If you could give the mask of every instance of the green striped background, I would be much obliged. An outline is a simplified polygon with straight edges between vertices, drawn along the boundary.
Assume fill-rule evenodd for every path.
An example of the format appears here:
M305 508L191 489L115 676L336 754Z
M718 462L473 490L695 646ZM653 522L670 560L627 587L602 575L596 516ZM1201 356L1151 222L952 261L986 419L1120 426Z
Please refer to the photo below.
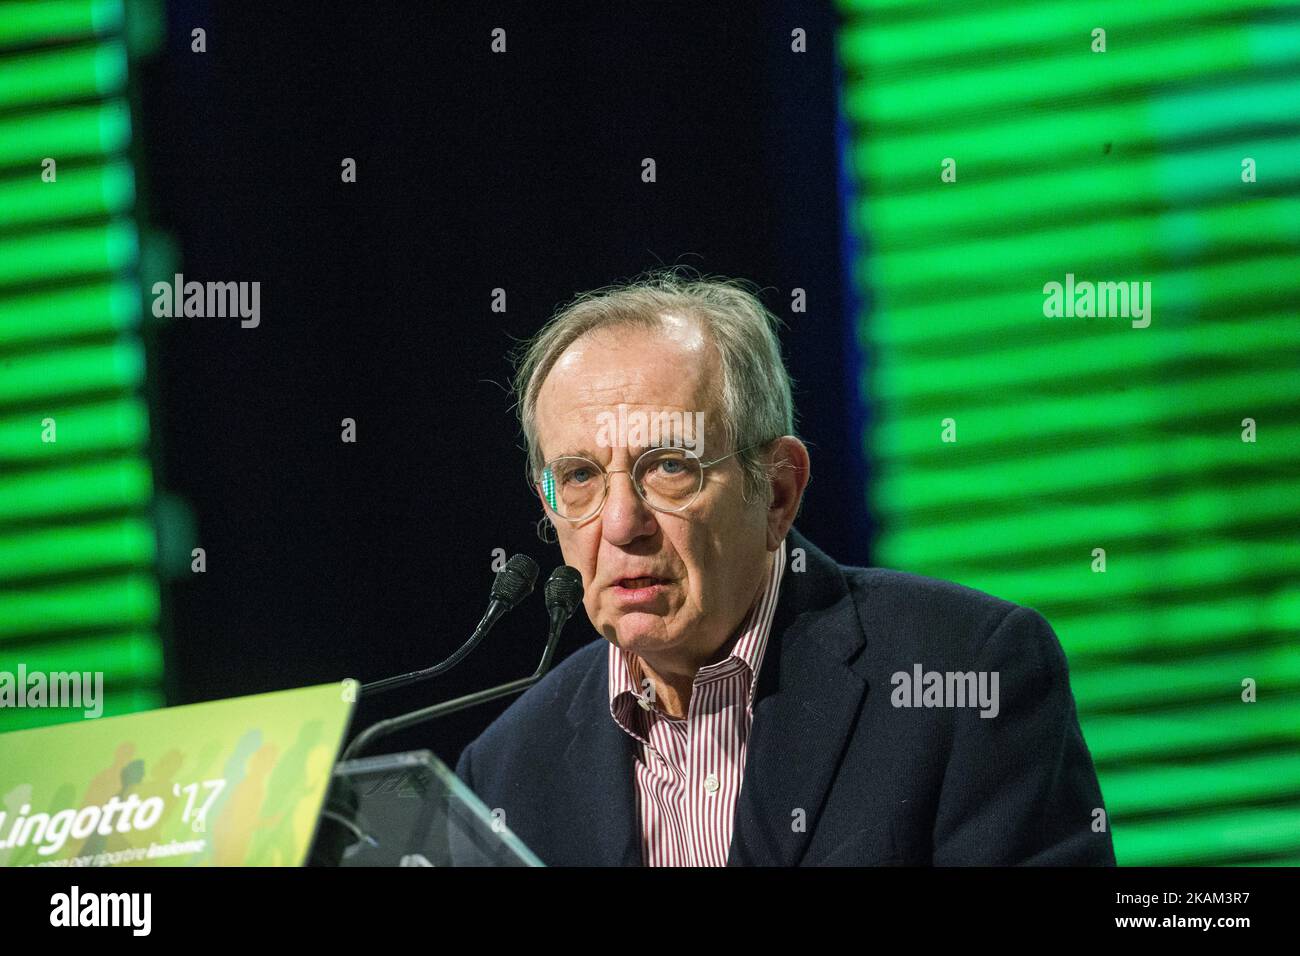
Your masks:
M45 0L0 3L0 671L103 671L106 716L163 705L152 471L148 455L149 417L144 399L145 353L138 332L142 315L128 83L131 44L141 16L158 17L153 4L131 4L131 19L122 0ZM79 711L0 708L0 732L78 718ZM43 158L57 160L57 182L41 181ZM56 421L57 443L42 442L42 419Z
M857 323L864 358L863 397L873 421L864 439L872 470L868 504L881 523L876 562L961 582L1037 608L1053 623L1068 654L1081 723L1097 765L1121 864L1300 864L1300 189L1300 6L1259 0L1182 0L1178 3L840 0L843 108L850 130L848 163L856 192L850 223L862 250L851 266L865 305ZM1135 330L1125 318L1045 318L1043 286L1070 273L1087 281L1150 281L1153 305L1151 327ZM1258 682L1258 702L1241 702L1243 678ZM1258 182L1242 183L1242 158L1256 160ZM1106 29L1107 53L1092 53L1092 30ZM941 420L956 420L957 442L941 442ZM940 181L941 162L956 159L957 182ZM1241 441L1244 418L1257 421L1258 442ZM1094 574L1092 549L1105 548L1108 570Z

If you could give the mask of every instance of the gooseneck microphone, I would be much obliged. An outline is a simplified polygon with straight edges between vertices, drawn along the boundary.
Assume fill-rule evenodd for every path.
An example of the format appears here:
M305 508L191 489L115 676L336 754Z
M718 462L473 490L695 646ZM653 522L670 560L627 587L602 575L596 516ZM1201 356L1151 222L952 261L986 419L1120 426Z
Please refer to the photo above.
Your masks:
M526 555L516 553L496 574L491 589L488 609L470 637L460 648L442 662L427 668L361 685L360 690L363 699L367 696L405 686L438 676L453 667L465 658L487 634L500 618L517 605L532 592L539 573L538 564Z
M359 756L362 750L383 736L437 717L523 690L540 680L548 670L563 627L583 598L582 576L574 568L563 566L554 571L545 585L544 594L549 620L548 638L541 661L533 674L525 678L436 705L372 725L355 738L340 757L340 762ZM317 835L310 852L308 866L340 866L347 848L362 834L356 820L362 799L350 778L335 776L328 791ZM457 653L462 658L475 643L473 638ZM520 599L528 593L536 576L535 566L526 590L519 594ZM437 667L451 666L455 662L450 659Z
M540 663L532 675L376 723L357 736L343 752L340 761L350 760L360 755L363 750L379 738L462 709L522 691L541 679L549 669L560 634L564 626L583 599L583 585L580 573L571 567L561 566L552 573L544 588L545 601L550 621L548 638Z
M581 575L576 569L568 566L561 566L552 573L544 588L545 605L550 619L550 631L548 638L556 637L582 600L584 592Z

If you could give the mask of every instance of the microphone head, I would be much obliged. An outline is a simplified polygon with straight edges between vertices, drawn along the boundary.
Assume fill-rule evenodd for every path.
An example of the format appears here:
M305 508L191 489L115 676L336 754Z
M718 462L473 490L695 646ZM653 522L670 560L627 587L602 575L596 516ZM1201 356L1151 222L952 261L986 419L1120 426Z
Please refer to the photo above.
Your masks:
M496 575L491 588L491 597L512 609L532 591L539 573L539 567L533 559L523 554L516 554L509 559L506 564Z
M567 614L571 614L582 600L584 593L584 589L581 574L575 569L566 565L555 569L550 576L544 588L545 602L548 611L557 608L563 608Z

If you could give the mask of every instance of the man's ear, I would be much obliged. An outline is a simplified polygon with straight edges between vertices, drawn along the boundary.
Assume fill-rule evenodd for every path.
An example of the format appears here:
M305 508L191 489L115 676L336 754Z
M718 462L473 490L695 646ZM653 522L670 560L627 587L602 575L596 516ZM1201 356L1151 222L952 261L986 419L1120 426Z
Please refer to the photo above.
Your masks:
M769 452L770 462L766 468L771 496L767 511L767 549L774 552L786 536L799 509L804 492L810 479L810 459L806 446L795 436L783 436L773 443Z

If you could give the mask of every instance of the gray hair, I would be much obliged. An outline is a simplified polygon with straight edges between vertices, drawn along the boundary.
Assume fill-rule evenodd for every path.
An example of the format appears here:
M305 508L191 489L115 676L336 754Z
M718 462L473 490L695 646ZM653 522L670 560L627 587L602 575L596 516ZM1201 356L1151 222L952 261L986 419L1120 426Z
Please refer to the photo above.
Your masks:
M736 451L744 476L744 496L771 489L757 447L794 432L794 414L790 378L782 359L776 332L780 321L762 305L753 282L687 274L683 266L652 269L631 281L582 293L558 310L540 330L516 350L514 387L520 421L527 445L529 482L535 482L544 465L536 433L535 406L544 380L565 350L588 332L616 327L661 328L665 312L685 313L698 320L720 355L722 430L729 450Z

